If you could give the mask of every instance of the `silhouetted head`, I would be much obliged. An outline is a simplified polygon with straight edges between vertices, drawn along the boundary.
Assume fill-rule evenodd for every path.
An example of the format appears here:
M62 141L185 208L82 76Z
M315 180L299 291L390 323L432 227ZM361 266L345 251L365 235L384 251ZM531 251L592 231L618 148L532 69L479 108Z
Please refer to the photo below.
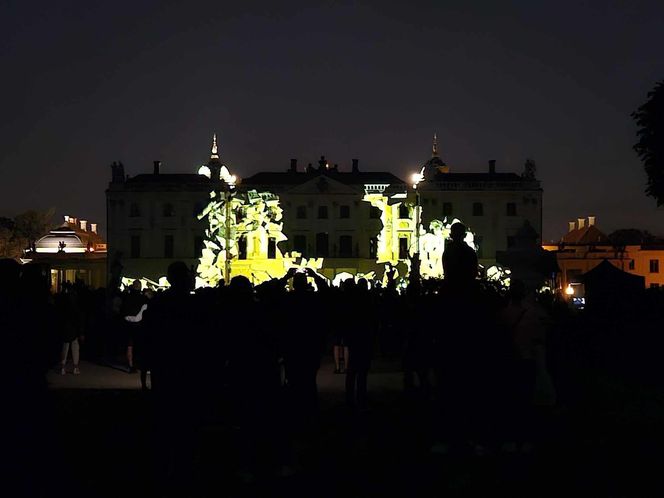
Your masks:
M183 261L176 261L169 265L167 273L167 279L172 288L177 291L190 291L193 287L188 267Z
M252 285L248 278L241 275L239 275L232 278L228 289L237 295L253 295L253 290Z
M293 277L293 290L298 291L304 291L308 289L308 283L306 274L301 272L297 272Z
M367 292L369 289L368 281L364 278L361 278L357 281L356 286L359 292Z
M139 279L135 279L131 285L131 288L136 291L140 292L142 288L142 287L141 283Z
M465 225L459 222L456 222L451 227L451 236L452 240L459 242L464 240L466 233L467 229Z
M356 289L356 283L354 279L355 278L348 278L341 283L341 288L344 292L348 292L352 291Z
M516 279L512 279L510 283L509 294L510 299L514 302L520 303L524 299L526 295L526 289L525 285L522 280Z

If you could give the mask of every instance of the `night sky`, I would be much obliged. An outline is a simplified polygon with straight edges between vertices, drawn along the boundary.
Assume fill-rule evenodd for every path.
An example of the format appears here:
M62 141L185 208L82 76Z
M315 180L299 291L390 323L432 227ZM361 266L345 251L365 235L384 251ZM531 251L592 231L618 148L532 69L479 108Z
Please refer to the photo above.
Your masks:
M212 131L219 133L222 158L240 177L267 170L286 170L292 157L303 166L324 154L345 169L356 156L363 170L389 170L405 178L430 156L431 134L438 133L442 158L457 172L485 171L488 159L496 159L498 171L521 171L526 158L536 159L544 190L544 239L558 238L566 229L566 220L594 214L605 233L621 227L645 228L664 236L664 212L644 195L645 173L632 148L636 129L630 115L664 73L664 1L527 1L398 2L306 2L283 7L280 2L130 2L4 1L0 6L0 215L14 215L26 209L55 207L56 211L105 224L105 191L112 161L122 160L129 175L152 171L152 160L162 160L164 172L194 172L208 157Z

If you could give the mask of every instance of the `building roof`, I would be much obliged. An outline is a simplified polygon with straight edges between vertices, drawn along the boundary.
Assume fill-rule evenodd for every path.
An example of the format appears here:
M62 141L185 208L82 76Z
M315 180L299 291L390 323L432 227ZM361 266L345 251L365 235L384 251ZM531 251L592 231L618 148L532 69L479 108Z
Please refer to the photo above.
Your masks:
M319 176L325 176L348 185L361 185L373 183L403 184L404 182L393 174L388 172L349 172L329 171L321 172L316 170L311 172L261 172L242 179L241 184L245 186L256 185L297 185L308 181Z
M161 174L141 174L127 178L126 183L131 184L143 184L148 183L152 184L156 183L161 184L172 184L195 183L210 183L210 180L206 177L202 175L194 173L169 173L165 174L159 173Z
M610 245L610 239L594 225L590 225L580 229L575 229L570 231L564 235L561 242L568 245Z

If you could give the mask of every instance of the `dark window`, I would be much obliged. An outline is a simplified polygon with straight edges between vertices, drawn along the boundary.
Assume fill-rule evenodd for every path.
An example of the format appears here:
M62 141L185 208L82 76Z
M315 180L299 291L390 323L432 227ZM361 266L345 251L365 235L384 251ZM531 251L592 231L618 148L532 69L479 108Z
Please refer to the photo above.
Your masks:
M206 206L203 202L199 201L194 204L192 213L194 217L196 217L201 214L204 209Z
M516 216L517 214L517 208L516 203L510 202L506 204L506 215L509 216Z
M409 211L408 207L404 204L402 202L399 207L399 219L408 219L409 217Z
M139 204L133 201L130 205L130 212L129 216L132 217L139 217L141 216Z
M403 238L399 238L399 259L406 259L409 257L408 244L408 239L405 237L401 237Z
M306 247L306 236L304 235L295 235L294 238L294 250L301 254L302 255L306 255L307 252Z
M246 236L242 235L238 240L238 259L242 260L246 260L247 258L247 241Z
M199 259L202 255L202 251L204 247L204 238L201 236L196 236L194 239L194 257Z
M655 289L653 288L658 288L661 286L657 283L651 283L650 286L650 288Z
M450 202L444 202L443 205L443 215L445 216L449 216L453 215L453 204Z
M377 251L378 241L376 237L372 237L369 241L369 258L374 260L377 256Z
M348 235L343 235L339 237L339 257L343 258L347 258L352 257L352 236Z
M173 258L174 256L174 239L173 235L165 235L164 238L164 257L167 258Z
M237 211L236 209L235 215L236 223L239 223L243 221L244 219L245 218L243 209L238 209Z
M319 206L318 209L318 219L327 219L328 217L328 210L327 206Z
M141 258L141 239L140 235L131 235L130 242L130 252L132 258Z
M173 204L169 203L165 203L162 207L162 211L163 217L173 217L175 214L175 212Z
M631 270L634 270L635 268L635 260L631 260L630 259L629 264L628 268Z
M370 218L373 219L379 219L381 216L381 211L378 207L372 206L370 206L369 215Z
M513 248L515 245L515 237L513 236L507 236L507 248Z
M306 206L298 206L296 209L296 218L299 219L306 219L307 217L307 211Z
M329 253L329 238L328 233L322 232L316 234L316 257L328 257Z
M342 205L341 207L340 205L339 217L343 219L350 218L350 206L346 205Z
M479 202L474 202L473 205L472 212L473 216L483 216L483 204Z
M483 240L482 236L475 236L474 239L475 246L477 249L476 253L478 258L482 258L483 256Z
M659 273L659 260L657 259L653 259L655 260L650 260L649 264L650 268L650 273Z
M268 259L276 259L276 238L272 237L271 236L268 240L268 251L267 249L268 254L267 255Z

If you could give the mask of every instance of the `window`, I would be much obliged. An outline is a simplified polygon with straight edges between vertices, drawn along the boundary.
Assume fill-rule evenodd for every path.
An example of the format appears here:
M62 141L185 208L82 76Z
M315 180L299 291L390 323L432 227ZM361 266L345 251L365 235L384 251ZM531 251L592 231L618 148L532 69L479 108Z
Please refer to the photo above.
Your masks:
M138 203L134 202L133 201L130 205L130 212L129 216L132 217L140 217L140 208Z
M163 217L173 217L175 214L175 212L173 204L169 203L164 203L162 207L162 213Z
M351 218L350 217L350 206L346 205L342 205L341 207L340 205L339 217L343 219Z
M506 205L506 215L509 216L516 216L517 214L517 210L516 203L510 202L509 201Z
M174 256L174 239L173 235L164 235L164 257L167 258L173 258Z
M327 219L328 217L328 210L327 206L319 206L318 209L318 219Z
M352 257L352 235L343 235L339 237L339 258L348 258Z
M316 257L328 257L329 253L329 240L328 233L323 232L316 234Z
M369 258L372 259L376 259L377 255L377 249L378 241L376 237L372 237L369 241Z
M408 239L405 237L401 237L403 238L399 238L399 259L407 259L409 255L408 252Z
M307 217L307 211L306 206L298 206L296 209L296 218L299 219L306 219Z
M243 221L245 217L244 214L244 210L240 208L235 211L235 215L236 223L239 223Z
M475 216L483 216L483 204L479 202L474 202L476 203L473 203L472 211L472 215Z
M130 253L132 258L141 258L141 239L140 235L131 235L130 242Z
M408 219L409 217L409 210L407 206L405 204L401 203L399 207L399 219Z
M659 260L657 259L653 259L655 260L650 260L649 265L650 269L650 273L659 273Z
M239 237L238 242L238 259L242 260L246 260L247 258L247 240L245 235L243 235Z
M306 255L307 251L306 250L306 236L304 235L296 235L295 234L293 243L295 251L303 255Z
M453 215L453 204L450 202L444 202L443 205L443 213L441 213L445 216L449 216Z
M628 269L630 270L634 270L635 268L635 260L630 260L629 262Z
M474 238L474 242L477 249L476 254L477 254L477 258L480 259L483 257L483 240L482 236L477 236L477 234Z
M276 259L276 238L272 237L271 236L268 240L268 251L267 249L268 254L267 255L268 259Z
M204 247L204 240L202 236L196 236L194 239L194 257L196 258L200 258L202 254L202 251Z
M658 288L661 286L657 283L651 283L649 287L652 289Z
M370 206L369 215L370 218L373 219L379 219L381 216L381 212L379 208L374 206Z
M513 248L515 245L515 237L513 236L507 236L507 248Z

